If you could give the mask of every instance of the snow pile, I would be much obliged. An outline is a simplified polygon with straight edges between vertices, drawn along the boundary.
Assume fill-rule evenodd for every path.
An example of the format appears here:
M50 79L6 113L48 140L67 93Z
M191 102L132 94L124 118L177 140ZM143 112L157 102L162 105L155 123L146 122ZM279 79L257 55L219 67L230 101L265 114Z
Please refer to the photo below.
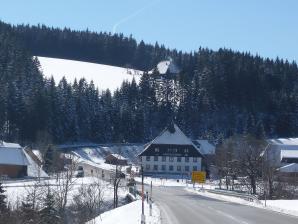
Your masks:
M139 224L141 223L141 213L142 209L141 200L136 201L126 205L109 211L104 213L100 216L96 218L96 219L89 222L87 224ZM152 206L152 216L149 215L149 206L145 201L145 210L144 208L145 214L145 219L146 223L156 224L160 224L161 223L160 212L158 208L154 203Z
M267 200L266 203L268 207L276 211L277 211L281 212L298 216L298 200ZM265 202L263 201L262 201L263 203Z
M124 80L132 81L133 77L137 83L138 83L143 72L138 70L124 68L100 64L91 63L79 61L62 59L43 57L38 57L39 62L40 60L41 69L45 77L49 78L53 76L56 83L57 83L61 80L64 75L68 82L72 82L76 79L85 78L87 82L91 82L92 79L95 85L95 86L102 90L106 90L108 88L113 91L120 87Z

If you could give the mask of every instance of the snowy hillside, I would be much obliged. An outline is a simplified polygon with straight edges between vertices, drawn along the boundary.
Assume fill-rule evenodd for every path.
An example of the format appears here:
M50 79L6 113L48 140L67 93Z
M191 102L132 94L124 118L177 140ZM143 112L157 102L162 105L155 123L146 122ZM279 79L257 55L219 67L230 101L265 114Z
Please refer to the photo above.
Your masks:
M112 153L116 153L120 154L124 157L130 162L134 163L137 159L137 155L144 149L144 145L142 144L133 144L135 145L129 144L125 145L115 144L107 144L105 145L101 145L86 147L82 146L76 147L74 144L73 146L69 145L69 148L71 148L72 153L78 157L80 161L84 161L88 163L92 163L92 164L107 170L111 169L111 165L105 163L105 157L110 154Z
M97 87L101 90L104 90L108 88L112 91L116 90L120 86L124 80L132 81L133 76L138 84L142 73L142 71L131 69L100 64L91 63L71 60L53 58L41 57L38 56L41 65L41 69L45 77L49 77L53 76L57 84L64 75L68 81L72 83L76 77L77 80L84 77L88 82L93 81L96 87Z

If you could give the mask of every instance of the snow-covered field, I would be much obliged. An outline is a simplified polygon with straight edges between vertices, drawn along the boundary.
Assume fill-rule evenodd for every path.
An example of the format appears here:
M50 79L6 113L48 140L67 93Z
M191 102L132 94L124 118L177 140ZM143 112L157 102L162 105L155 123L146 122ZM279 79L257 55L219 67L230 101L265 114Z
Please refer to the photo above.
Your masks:
M138 200L131 203L115 209L108 211L104 213L100 216L96 218L96 219L89 222L87 224L139 224L141 223L141 210L142 212L141 200ZM160 211L156 205L154 203L152 206L152 216L149 215L149 206L145 201L144 205L145 219L146 223L155 224L160 224L161 222Z
M65 76L68 81L73 83L75 77L78 81L81 78L85 78L89 83L92 79L95 85L101 90L105 90L108 88L113 91L120 87L124 80L132 81L133 77L134 77L137 83L138 83L143 72L138 70L130 69L119 67L100 64L91 63L79 61L62 59L43 57L38 56L39 62L40 60L41 69L45 77L49 77L53 76L56 84Z
M22 200L25 200L27 195L32 189L34 185L38 183L37 181L31 181L16 181L3 184L6 190L7 200L12 207L13 208L20 204ZM69 197L68 204L70 204L74 195L78 194L78 189L83 185L91 184L96 183L100 184L103 192L103 197L104 201L108 202L113 200L113 187L110 183L94 177L84 177L82 178L78 178L74 179L74 182L70 192ZM56 179L51 179L49 180L41 180L40 186L44 185L45 189L49 185L51 189L55 191L59 189L57 185ZM120 183L119 192L119 196L120 200L125 198L128 192L126 187L124 183Z

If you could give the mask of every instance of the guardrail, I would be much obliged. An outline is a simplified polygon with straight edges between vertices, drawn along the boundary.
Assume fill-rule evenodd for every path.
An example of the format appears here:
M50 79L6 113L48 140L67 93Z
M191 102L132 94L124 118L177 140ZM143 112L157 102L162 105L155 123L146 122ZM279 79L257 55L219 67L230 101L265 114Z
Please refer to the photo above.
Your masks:
M249 194L244 193L240 193L231 191L215 189L211 190L205 190L210 193L223 195L227 196L231 196L241 198L248 201L253 202L257 202L255 203L261 204L260 200L257 197L257 196Z

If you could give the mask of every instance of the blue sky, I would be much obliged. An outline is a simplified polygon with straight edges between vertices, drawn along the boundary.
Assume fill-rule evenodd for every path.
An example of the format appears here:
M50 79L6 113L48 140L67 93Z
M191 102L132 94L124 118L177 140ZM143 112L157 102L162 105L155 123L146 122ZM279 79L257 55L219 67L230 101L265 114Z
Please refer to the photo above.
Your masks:
M11 0L7 1L1 0L0 19L5 22L16 24L24 23L35 24L43 24L56 27L68 27L81 30L104 31L112 32L113 28L127 35L131 34L138 40L142 39L149 44L157 41L168 47L186 51L197 50L199 46L206 47L216 50L221 47L242 51L248 51L252 53L271 58L279 57L298 61L298 0L292 0L47 0Z

